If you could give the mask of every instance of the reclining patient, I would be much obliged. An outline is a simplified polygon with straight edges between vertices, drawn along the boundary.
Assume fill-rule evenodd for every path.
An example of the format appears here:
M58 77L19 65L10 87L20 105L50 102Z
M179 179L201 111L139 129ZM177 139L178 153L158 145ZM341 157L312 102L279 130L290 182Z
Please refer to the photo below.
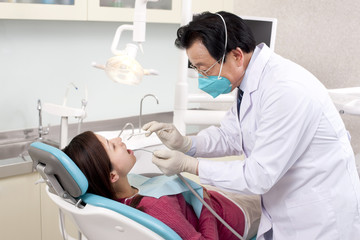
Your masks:
M138 209L160 220L171 228L183 239L237 239L234 234L230 231L221 223L213 215L206 207L202 207L201 212L199 217L196 215L192 206L186 202L184 197L181 193L174 195L166 195L158 198L146 196L142 196L138 189L130 185L128 178L128 174L136 162L136 158L132 150L128 149L120 137L108 140L101 136L88 131L76 136L63 150L77 165L84 174L88 180L89 184L88 192L102 196L122 203ZM245 231L245 214L252 215L248 224L252 225L247 235L251 237L256 233L258 222L260 218L260 202L258 197L235 197L239 194L228 194L228 198L218 191L203 189L203 199L236 231L243 236ZM229 196L234 196L230 201ZM237 205L243 205L241 208Z

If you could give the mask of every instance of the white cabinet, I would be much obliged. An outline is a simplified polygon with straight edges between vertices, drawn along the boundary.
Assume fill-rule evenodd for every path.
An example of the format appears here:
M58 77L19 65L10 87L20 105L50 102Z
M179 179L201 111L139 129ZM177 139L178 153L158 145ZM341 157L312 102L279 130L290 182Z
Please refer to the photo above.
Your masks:
M104 0L92 0L88 2L88 20L97 21L123 21L132 22L134 17L134 4L135 0L133 0L109 1L114 3L115 2L113 6L105 3L110 2L105 0ZM146 16L147 22L166 23L180 23L181 0L161 0L156 3L148 2L147 5ZM123 3L117 5L116 2L121 2ZM158 4L162 2L164 4Z
M49 2L58 2L56 1L29 1L14 1L12 2L7 0L4 3L4 0L0 0L0 19L26 19L49 20L87 20L87 0L81 0L71 1L67 4L52 4ZM66 1L58 1L61 2L68 2Z
M101 21L111 21L132 22L134 17L134 6L135 0L79 0L75 1L67 0L59 1L61 0L46 0L27 0L8 2L8 0L0 0L0 19L27 19L50 20L78 20ZM148 2L147 6L148 6L146 13L147 17L147 22L170 23L175 23L180 22L180 18L181 0L161 0L161 4L154 2ZM58 2L70 2L67 4L58 4Z
M27 19L50 20L78 20L101 21L108 21L133 22L134 10L133 8L135 0L47 0L21 0L10 2L7 0L0 0L0 19ZM181 19L181 7L182 1L189 1L187 0L159 0L159 2L148 2L146 14L147 16L147 22L162 23L180 23ZM192 0L192 7L193 13L197 13L205 11L215 12L223 10L228 11L233 11L234 0Z
M134 14L134 9L133 9L135 0L120 0L116 1L102 0L93 0L88 2L88 20L101 21L132 21ZM148 2L146 16L147 14L147 22L168 23L180 23L181 19L181 9L182 1L190 1L188 0L160 0L156 3ZM206 11L214 12L224 10L229 11L233 11L233 0L192 0L192 12L195 13Z

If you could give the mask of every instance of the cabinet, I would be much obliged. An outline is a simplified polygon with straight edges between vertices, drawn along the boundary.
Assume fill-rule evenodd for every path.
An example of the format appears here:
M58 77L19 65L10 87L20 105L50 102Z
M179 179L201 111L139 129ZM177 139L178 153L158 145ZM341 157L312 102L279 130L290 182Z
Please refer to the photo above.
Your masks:
M135 0L119 1L124 3L121 5L110 6L104 3L109 1L103 0L92 0L88 2L88 20L95 21L123 21L132 22L134 17L134 8L133 8ZM180 23L181 0L159 0L165 4L156 5L155 3L149 2L147 4L147 8L146 12L147 22L164 23Z
M133 7L135 0L46 0L26 0L10 2L7 0L0 0L0 19L25 19L48 20L67 20L110 21L133 22L134 11ZM147 7L147 22L160 23L180 23L181 17L181 7L182 1L189 1L187 0L159 0L159 3L148 2ZM216 12L222 10L229 11L233 11L234 0L192 0L192 9L193 13L198 13L204 11Z
M58 207L50 200L45 191L45 183L35 185L35 182L40 179L40 175L34 171L33 173L0 179L0 211L1 215L0 220L0 227L1 239L21 240L25 239L48 240L62 240L59 228L58 215ZM77 232L73 220L67 217L66 226L66 231L70 233L72 236L76 236Z
M71 3L65 4L54 4L60 2L67 2L65 1L25 1L17 1L15 2L0 0L0 19L25 19L48 20L87 20L87 0L73 1L68 1ZM49 2L56 2L53 4Z
M1 214L0 221L0 227L1 239L11 239L15 240L28 239L41 239L41 229L40 222L41 224L40 197L40 185L35 185L35 183L39 178L39 173L30 173L32 174L21 175L19 176L0 179L0 210Z
M126 3L131 2L129 1L135 2L135 0L121 0L118 2L122 2L125 4L121 7L117 6L107 6L101 3L109 2L106 0L94 0L88 2L89 6L88 7L88 20L101 21L132 21L134 15L134 11L130 6L126 6ZM181 19L181 9L182 1L190 1L188 0L159 0L158 4L159 3L163 2L163 5L160 4L159 8L153 7L151 6L156 4L154 3L148 2L146 16L147 14L147 22L164 23L180 23ZM206 11L214 12L222 10L231 11L233 10L233 0L192 0L192 12L195 13Z

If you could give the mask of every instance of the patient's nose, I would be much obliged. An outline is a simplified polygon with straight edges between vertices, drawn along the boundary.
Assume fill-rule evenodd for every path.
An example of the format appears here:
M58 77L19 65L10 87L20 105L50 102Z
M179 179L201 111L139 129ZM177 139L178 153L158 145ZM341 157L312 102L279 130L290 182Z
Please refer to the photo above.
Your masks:
M121 138L119 136L118 138L114 138L110 140L112 143L117 144L122 144L123 143Z
M123 142L121 138L117 138L117 144L118 144L123 147L127 148L126 144Z

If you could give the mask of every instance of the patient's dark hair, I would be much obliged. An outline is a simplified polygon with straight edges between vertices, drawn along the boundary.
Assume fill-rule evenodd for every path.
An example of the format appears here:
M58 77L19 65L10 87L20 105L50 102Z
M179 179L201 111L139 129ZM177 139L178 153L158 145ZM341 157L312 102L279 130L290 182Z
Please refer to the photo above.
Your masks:
M256 41L250 28L245 23L243 19L238 16L228 12L222 11L218 12L224 19L226 24L228 37L226 49L224 49L225 39L225 30L223 21L218 15L208 12L204 12L194 16L192 21L187 25L180 27L177 32L177 38L174 45L181 49L189 49L195 41L200 40L207 49L212 57L217 60L223 56L224 52L227 53L238 47L243 51L247 53L253 52L256 46Z
M88 180L89 184L88 192L103 196L111 199L115 199L115 191L112 186L110 180L110 173L112 170L111 162L104 148L101 143L93 132L88 131L74 137L67 147L65 147L63 151L71 158L84 174Z
M110 178L110 172L113 170L110 159L105 149L102 144L93 132L87 131L80 134L73 138L69 144L63 150L64 153L68 155L70 159L72 159L84 174L87 179L89 183L88 191L87 192L102 196L113 200L117 200L115 191L111 183ZM139 204L142 197L141 195L137 195L133 200L129 206L135 207Z

